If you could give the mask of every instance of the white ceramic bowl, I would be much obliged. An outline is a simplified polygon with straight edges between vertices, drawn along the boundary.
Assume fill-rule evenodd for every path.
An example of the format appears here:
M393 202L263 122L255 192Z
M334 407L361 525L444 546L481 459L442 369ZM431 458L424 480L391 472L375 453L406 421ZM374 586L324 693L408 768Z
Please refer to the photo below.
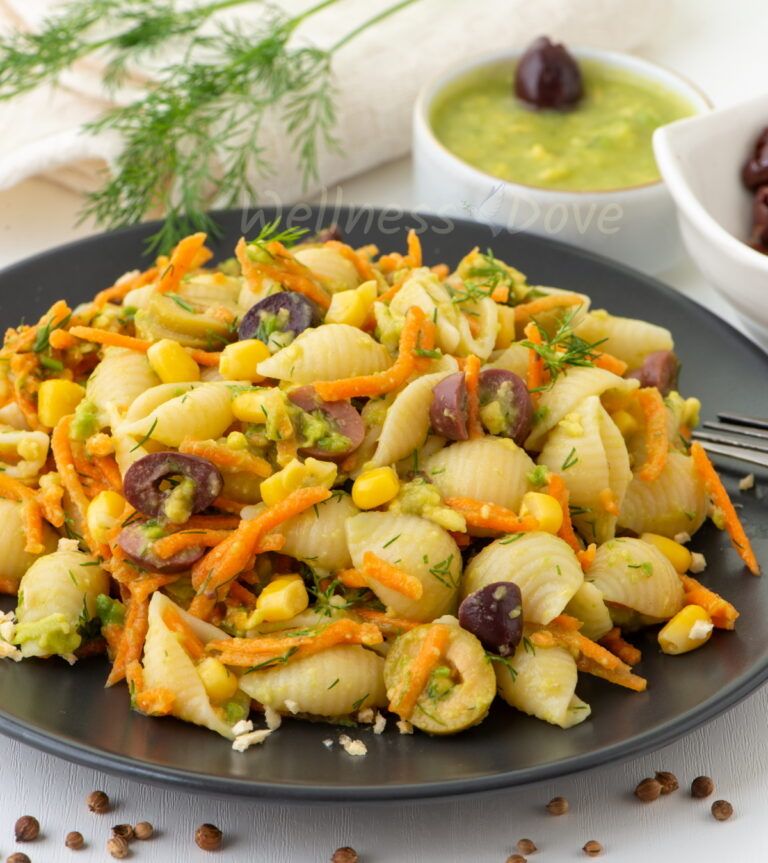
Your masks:
M475 168L447 149L433 134L430 119L435 100L448 86L483 67L513 66L521 51L484 55L455 66L424 86L415 105L413 136L414 183L417 206L446 216L469 218L500 226L500 230L525 231L547 236L602 254L646 272L654 273L670 267L679 257L681 250L673 203L661 180L640 186L597 192L574 192L553 190L507 182ZM573 49L574 57L609 64L656 82L687 99L696 113L709 110L709 102L697 88L676 74L648 61L633 56L605 51Z
M760 132L768 123L768 94L741 104L676 122L656 131L653 141L656 159L668 188L677 206L681 230L687 250L704 275L734 307L750 331L764 343L768 340L768 258L743 242L751 234L752 196L741 184L740 171Z

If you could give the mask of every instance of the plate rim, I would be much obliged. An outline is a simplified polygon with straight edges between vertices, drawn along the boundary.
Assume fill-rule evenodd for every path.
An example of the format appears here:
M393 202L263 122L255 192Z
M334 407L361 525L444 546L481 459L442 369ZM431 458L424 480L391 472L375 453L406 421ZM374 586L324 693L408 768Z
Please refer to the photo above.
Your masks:
M380 786L374 785L332 786L264 781L209 774L141 761L27 725L0 708L0 733L46 753L89 768L155 785L190 791L202 795L273 800L287 802L375 802L432 799L470 795L529 785L589 770L606 764L619 762L658 750L733 708L768 681L768 657L750 673L742 675L706 700L661 726L593 751L542 764L472 778ZM501 236L521 235L545 251L554 247L578 258L596 263L649 285L657 292L709 319L718 327L730 333L763 362L768 362L768 353L744 333L706 307L654 277L595 253L557 240L520 231L510 232L502 227ZM97 245L107 237L139 240L161 224L159 219L74 240L37 253L0 269L0 283L28 267L88 245ZM318 213L329 210L339 218L360 210L376 214L386 212L384 208L362 205L314 205L301 205L304 218L315 218ZM401 227L410 219L417 219L429 228L435 219L445 220L443 216L416 210L403 209L397 214ZM467 219L450 217L451 225L460 227L490 228L494 226ZM228 208L210 211L211 218L229 218L243 213L244 208ZM283 208L265 206L255 208L267 214L276 214Z

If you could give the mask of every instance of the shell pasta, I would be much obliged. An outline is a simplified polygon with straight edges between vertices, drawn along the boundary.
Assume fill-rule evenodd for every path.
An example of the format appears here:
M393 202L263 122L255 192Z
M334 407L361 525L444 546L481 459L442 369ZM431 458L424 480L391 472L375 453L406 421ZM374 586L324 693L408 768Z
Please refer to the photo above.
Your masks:
M78 307L60 299L35 323L8 329L0 355L0 591L16 598L16 611L0 620L0 658L105 662L107 686L127 686L126 706L152 717L171 716L222 736L238 753L267 740L285 718L362 726L381 734L391 717L401 733L454 734L483 722L490 709L531 716L565 730L589 720L592 708L578 696L580 675L590 674L633 693L654 687L642 674L642 653L624 637L663 624L662 651L678 654L704 645L713 628L734 629L739 611L694 578L706 563L687 543L708 518L727 532L749 571L760 567L719 478L699 445L689 443L701 405L679 393L672 333L659 325L591 310L588 296L529 283L524 275L489 251L470 250L455 268L424 259L417 233L409 232L406 250L386 252L282 229L274 222L216 267L199 233L186 238L147 272L131 271ZM346 753L364 755L365 743L347 738Z

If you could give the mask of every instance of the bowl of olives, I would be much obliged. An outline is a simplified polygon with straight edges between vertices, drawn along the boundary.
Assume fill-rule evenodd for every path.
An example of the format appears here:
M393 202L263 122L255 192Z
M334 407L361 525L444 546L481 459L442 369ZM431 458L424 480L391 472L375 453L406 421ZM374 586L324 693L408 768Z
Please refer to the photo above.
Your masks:
M562 45L542 36L523 50L482 56L457 64L423 87L415 107L413 136L415 201L419 207L449 217L471 217L509 231L526 231L560 240L604 255L653 274L674 265L682 250L672 201L655 162L652 140L656 128L710 110L707 98L693 85L671 71L634 56Z

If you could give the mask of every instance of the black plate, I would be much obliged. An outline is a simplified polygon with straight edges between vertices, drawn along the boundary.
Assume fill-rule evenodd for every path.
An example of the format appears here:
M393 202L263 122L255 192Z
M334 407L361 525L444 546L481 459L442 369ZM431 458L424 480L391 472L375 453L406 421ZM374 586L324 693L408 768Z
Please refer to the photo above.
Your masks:
M706 583L733 601L742 612L737 633L716 633L708 647L683 657L661 656L649 635L640 672L650 680L649 692L637 695L582 675L577 691L593 706L592 718L568 732L554 728L497 704L483 725L451 739L431 739L425 735L401 736L392 727L382 737L360 730L369 750L365 758L351 758L335 746L331 752L321 742L339 731L326 725L289 721L264 745L241 756L214 734L170 719L149 719L129 711L125 687L103 689L106 667L102 660L85 661L70 670L59 661L0 662L0 731L24 742L82 764L148 781L208 793L322 800L373 800L433 797L507 787L559 776L660 747L708 720L745 697L768 678L768 593L762 580L748 576L723 534L709 527L697 534L695 547L708 557ZM768 357L728 324L658 282L610 262L551 241L526 235L494 235L488 227L457 221L449 228L444 220L357 210L335 213L352 244L376 243L384 250L403 249L407 227L420 225L426 261L456 263L472 246L492 247L497 255L525 271L532 281L589 293L595 306L662 324L673 331L683 364L683 390L703 398L705 419L721 409L768 416ZM58 297L81 302L112 282L115 275L141 264L143 242L153 228L144 226L67 245L0 272L1 322L5 325L36 318ZM736 496L759 557L768 565L768 510L757 491ZM240 212L221 213L221 257L228 257L245 224ZM333 217L305 207L293 222L315 228ZM724 475L731 492L741 471L735 467Z

